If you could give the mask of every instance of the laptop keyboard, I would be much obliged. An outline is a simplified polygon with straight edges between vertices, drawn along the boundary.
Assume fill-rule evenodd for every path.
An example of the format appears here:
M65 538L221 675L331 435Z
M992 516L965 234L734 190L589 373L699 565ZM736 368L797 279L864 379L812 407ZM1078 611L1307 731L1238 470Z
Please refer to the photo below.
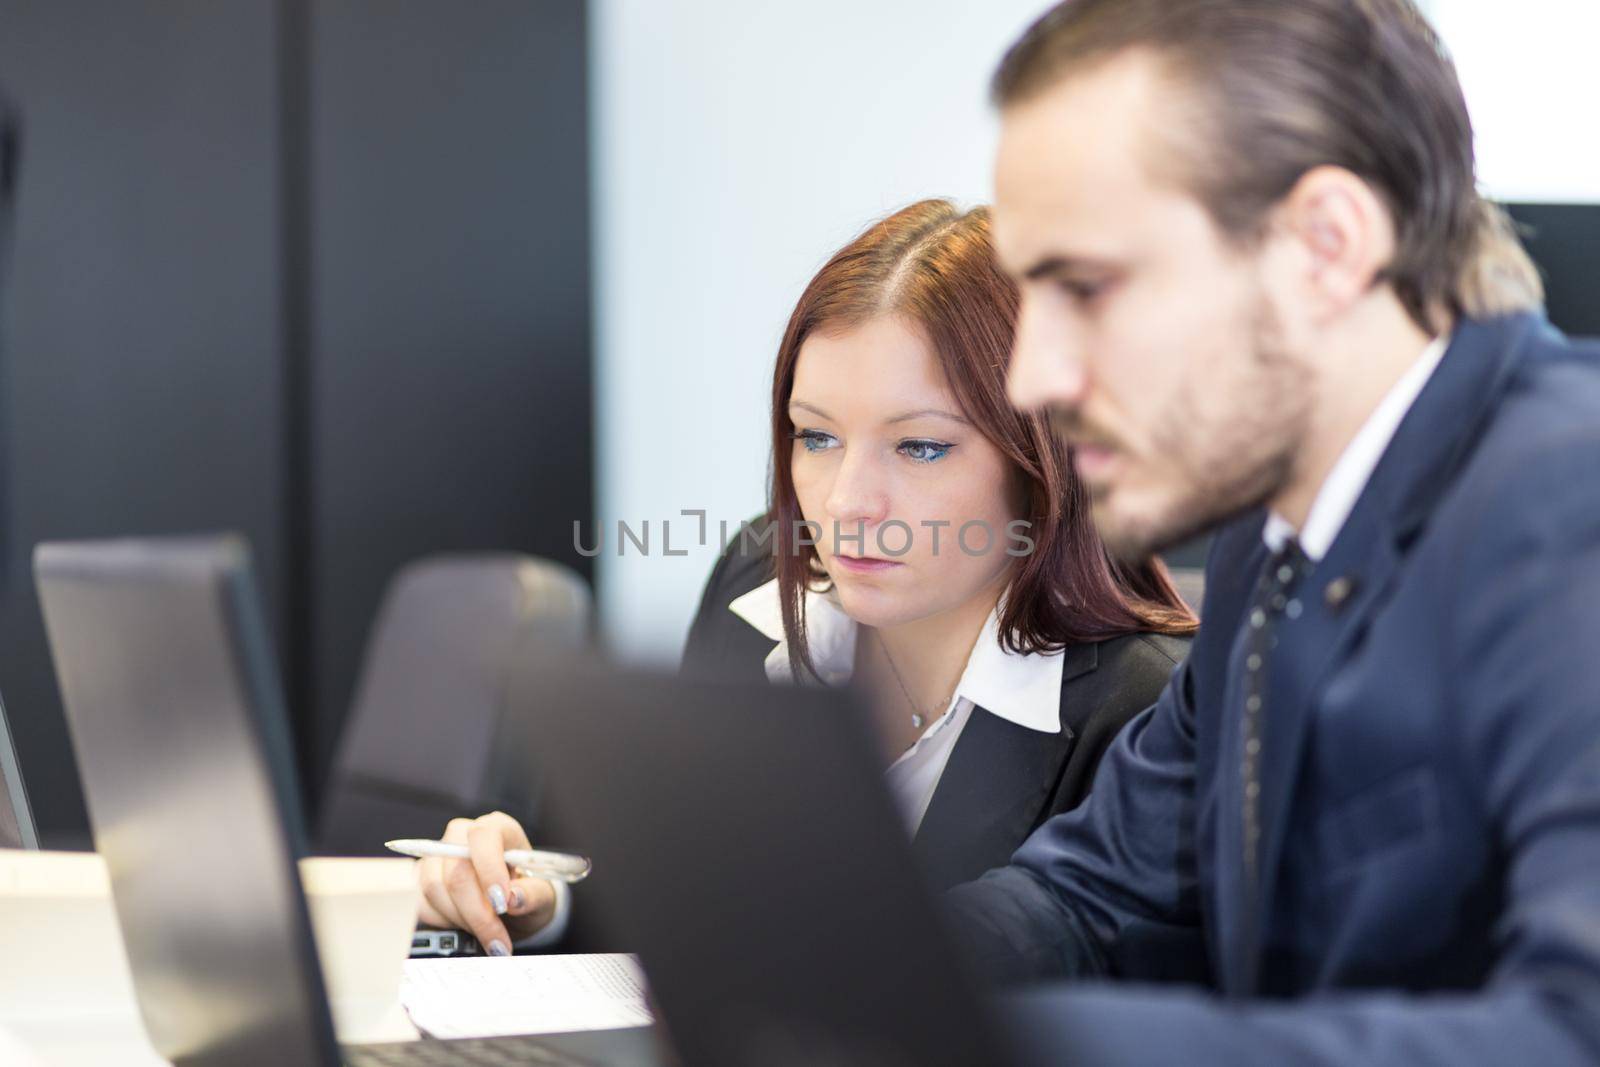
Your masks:
M495 1067L517 1067L521 1065L553 1065L557 1067L594 1067L588 1061L576 1059L549 1048L535 1038L521 1037L413 1041L377 1044L340 1046L345 1067Z

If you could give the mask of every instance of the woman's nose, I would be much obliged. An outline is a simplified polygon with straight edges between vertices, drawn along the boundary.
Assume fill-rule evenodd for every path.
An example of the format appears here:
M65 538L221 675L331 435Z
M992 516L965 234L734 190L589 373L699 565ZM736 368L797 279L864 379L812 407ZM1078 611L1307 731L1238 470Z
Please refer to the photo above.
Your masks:
M825 503L829 518L840 525L845 533L854 532L863 524L870 529L887 518L889 498L881 472L869 457L845 455L840 463Z

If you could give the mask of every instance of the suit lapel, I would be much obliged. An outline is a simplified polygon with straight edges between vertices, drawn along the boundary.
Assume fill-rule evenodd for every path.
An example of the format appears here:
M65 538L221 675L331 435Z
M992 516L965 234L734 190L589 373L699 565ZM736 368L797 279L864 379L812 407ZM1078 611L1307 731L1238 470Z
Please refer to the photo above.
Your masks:
M974 707L945 767L912 845L935 888L943 889L967 880L1005 862L1031 831L1045 809L1079 732L1070 720L1072 682L1095 669L1098 653L1094 644L1069 647L1063 667L1061 732L1050 734L1017 725L979 707Z
M1297 596L1304 608L1298 619L1280 619L1275 630L1278 642L1269 659L1268 703L1263 725L1261 775L1260 909L1256 944L1234 943L1243 956L1234 972L1246 993L1257 990L1261 935L1270 928L1274 894L1305 737L1319 691L1329 671L1346 657L1348 648L1383 602L1411 543L1479 439L1519 361L1524 342L1541 323L1530 315L1483 323L1463 319L1443 360L1407 415L1329 551L1303 582ZM1222 769L1233 786L1235 816L1240 810L1237 745L1237 729L1233 730L1232 765Z

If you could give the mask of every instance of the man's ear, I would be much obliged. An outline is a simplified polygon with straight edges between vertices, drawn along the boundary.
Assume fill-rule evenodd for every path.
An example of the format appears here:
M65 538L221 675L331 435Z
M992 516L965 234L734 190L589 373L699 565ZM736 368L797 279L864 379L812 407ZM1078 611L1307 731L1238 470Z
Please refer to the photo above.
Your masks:
M1345 168L1327 165L1312 169L1302 176L1274 210L1274 231L1297 245L1300 253L1292 258L1300 265L1301 277L1292 280L1314 320L1337 317L1368 292L1377 276L1391 261L1397 244L1389 208L1368 183Z

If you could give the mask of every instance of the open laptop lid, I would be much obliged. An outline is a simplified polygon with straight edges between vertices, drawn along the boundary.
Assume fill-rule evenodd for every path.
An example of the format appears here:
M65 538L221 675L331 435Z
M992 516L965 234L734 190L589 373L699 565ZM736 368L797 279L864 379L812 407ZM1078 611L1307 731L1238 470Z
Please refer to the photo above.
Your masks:
M9 730L4 702L0 698L0 848L16 848L37 849L39 845L36 827L33 820L13 742Z
M304 852L280 693L243 540L216 538L42 544L35 553L35 569L50 643L98 850L106 863L141 1012L154 1047L176 1063L233 1067L328 1066L339 1062L296 861Z
M4 703L0 700L0 847L38 848L38 840L6 718ZM19 125L12 107L0 86L0 366L3 366L5 285L13 200L20 153ZM5 506L4 462L0 463L0 523L9 512ZM7 531L0 527L0 550L4 547ZM0 437L0 462L4 457L3 437Z
M587 852L595 871L582 887L584 908L595 908L615 939L639 952L674 1044L685 1063L716 1066L733 1064L957 1067L1008 1062L976 989L941 927L941 916L913 858L903 822L884 785L882 759L860 706L844 691L722 684L575 662L574 654L528 651L513 683L506 739L543 774L546 808L563 834L547 844Z
M14 204L20 167L21 145L21 125L16 110L6 97L4 87L0 85L0 371L3 371L6 333L6 280L9 275L9 248L13 224ZM10 534L9 517L6 451L6 427L0 427L0 553L4 550ZM0 583L4 582L4 574L0 571Z

